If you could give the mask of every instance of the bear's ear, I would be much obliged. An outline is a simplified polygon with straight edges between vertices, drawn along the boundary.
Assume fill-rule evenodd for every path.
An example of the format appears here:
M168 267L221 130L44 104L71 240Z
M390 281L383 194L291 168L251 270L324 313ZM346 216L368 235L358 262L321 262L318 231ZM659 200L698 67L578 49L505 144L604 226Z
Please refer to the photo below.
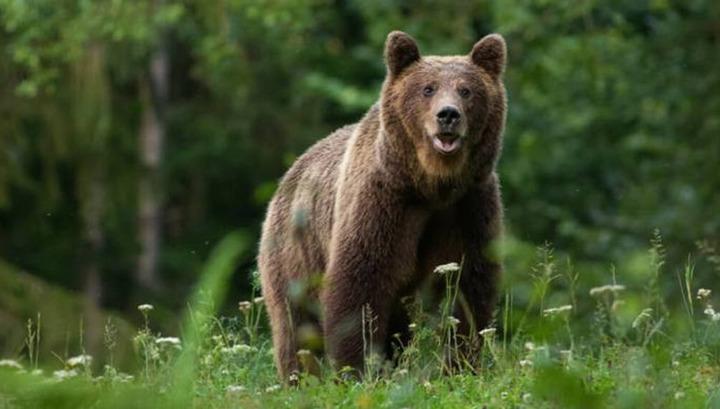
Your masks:
M384 57L389 73L395 76L399 74L411 64L419 60L420 56L419 50L415 41L410 35L400 31L392 31L388 36L385 45Z
M506 44L502 36L498 34L491 34L484 37L475 44L470 54L470 58L473 63L483 68L491 74L495 76L500 76L504 71L506 63Z

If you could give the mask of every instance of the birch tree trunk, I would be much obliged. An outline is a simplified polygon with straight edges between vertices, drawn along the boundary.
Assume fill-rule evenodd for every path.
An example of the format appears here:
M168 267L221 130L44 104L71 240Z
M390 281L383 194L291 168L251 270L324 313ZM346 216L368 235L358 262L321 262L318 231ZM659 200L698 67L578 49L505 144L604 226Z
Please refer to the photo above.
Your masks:
M141 172L139 181L138 204L139 213L138 224L138 230L140 250L136 275L136 279L139 285L147 289L156 290L160 288L160 282L157 270L161 241L162 219L162 194L161 167L165 135L166 131L164 113L168 95L168 81L169 62L165 46L161 42L151 56L148 75L143 79L141 86L141 97L143 110L139 136Z

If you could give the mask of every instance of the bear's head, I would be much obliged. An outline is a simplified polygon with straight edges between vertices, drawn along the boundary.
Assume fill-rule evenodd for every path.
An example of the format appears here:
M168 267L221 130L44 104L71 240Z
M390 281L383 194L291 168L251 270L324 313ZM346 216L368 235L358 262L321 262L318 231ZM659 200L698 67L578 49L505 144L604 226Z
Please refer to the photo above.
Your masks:
M506 109L506 98L502 78L506 62L506 46L502 36L495 34L488 35L476 43L468 55L460 56L421 56L415 40L406 33L396 31L389 33L385 47L385 58L387 73L381 96L382 125L391 138L400 138L402 143L414 150L417 161L427 175L445 178L460 174L471 167L487 171L492 169L499 154Z

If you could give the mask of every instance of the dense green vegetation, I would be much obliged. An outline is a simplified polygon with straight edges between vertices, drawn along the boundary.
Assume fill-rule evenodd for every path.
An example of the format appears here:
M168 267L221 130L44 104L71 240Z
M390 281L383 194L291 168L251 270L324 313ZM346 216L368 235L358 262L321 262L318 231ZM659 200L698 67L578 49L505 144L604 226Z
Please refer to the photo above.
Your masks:
M28 375L0 367L0 406L99 406L130 406L147 398L146 390L165 391L156 404L267 406L451 407L482 406L591 406L717 406L718 336L711 295L698 299L698 288L716 290L720 261L720 3L709 0L586 1L534 0L439 2L295 0L102 0L0 0L0 330L0 357L19 361ZM253 277L256 241L266 205L282 173L305 148L339 126L356 121L376 99L385 71L381 57L385 35L395 28L413 34L425 54L464 54L484 33L500 32L508 41L508 121L500 172L507 215L503 296L482 372L442 375L435 354L443 350L435 318L427 317L406 365L358 384L303 378L300 390L276 390L264 318L250 326L235 304L259 295ZM40 381L59 369L70 370L69 358L86 354L95 358L71 380L59 383ZM207 277L201 268L221 238L233 233L221 254L217 276ZM544 310L566 305L573 307L554 318L542 315ZM181 321L189 302L203 319ZM149 328L136 306L151 303ZM183 350L176 350L172 340L155 343L166 336L179 336ZM42 378L29 374L37 366L46 370Z
M548 249L542 250L533 271L533 302L524 311L517 308L510 292L504 299L496 325L479 332L484 345L479 367L448 366L446 357L457 356L456 320L442 313L446 308L415 314L411 327L413 337L393 366L368 356L363 381L345 380L342 371L335 373L321 360L322 378L300 373L297 387L282 387L276 376L268 333L262 330L263 302L261 297L239 302L239 311L229 317L217 318L217 305L225 299L225 283L245 242L235 234L222 241L207 264L184 321L182 337L167 337L156 330L154 305L144 304L136 307L144 322L133 338L139 366L133 375L119 371L112 361L119 339L112 323L105 324L104 347L111 361L99 370L89 354L60 358L59 369L49 371L38 368L37 351L30 347L27 362L0 360L0 403L10 408L227 407L324 407L395 408L538 407L615 408L654 407L720 407L718 354L720 350L720 313L712 308L713 291L695 286L693 266L688 265L674 290L685 306L683 312L669 313L658 287L665 252L660 240L655 240L649 252L653 278L642 292L615 281L589 289L571 272L560 269ZM570 299L569 304L549 306L546 296L556 280L570 284L567 291L553 291ZM447 265L443 273L451 284L459 270ZM629 304L638 303L644 307L638 315L628 316ZM32 346L38 333L28 330L27 344ZM443 305L453 299L456 289L452 287ZM302 360L316 359L301 349ZM587 318L577 311L593 309Z

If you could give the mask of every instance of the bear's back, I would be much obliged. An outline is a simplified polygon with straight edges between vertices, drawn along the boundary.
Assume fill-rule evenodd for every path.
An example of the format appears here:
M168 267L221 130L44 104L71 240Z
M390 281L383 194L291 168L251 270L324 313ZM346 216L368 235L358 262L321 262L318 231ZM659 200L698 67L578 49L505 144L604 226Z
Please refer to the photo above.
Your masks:
M357 125L353 124L340 128L316 143L298 158L280 181L278 188L270 204L261 242L261 247L265 246L270 253L295 262L292 270L286 270L287 274L301 276L305 274L323 273L325 267L331 230L337 178L348 141Z

